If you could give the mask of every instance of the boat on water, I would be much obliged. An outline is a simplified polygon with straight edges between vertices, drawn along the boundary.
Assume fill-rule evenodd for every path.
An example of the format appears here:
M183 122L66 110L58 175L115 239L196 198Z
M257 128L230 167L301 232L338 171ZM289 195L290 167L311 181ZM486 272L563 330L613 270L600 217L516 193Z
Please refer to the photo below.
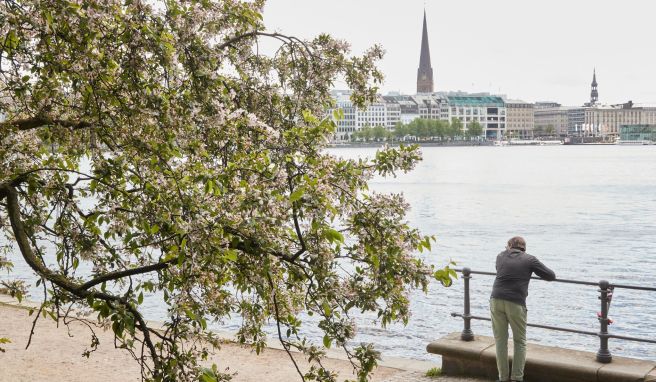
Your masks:
M523 146L528 145L539 145L540 143L540 141L536 140L528 140L516 139L512 139L508 141L509 146L510 145L519 145Z
M648 140L620 140L622 139L615 141L615 144L620 145L652 145L656 144L656 142Z
M528 140L513 139L509 140L499 140L494 142L495 146L534 146L555 145L561 145L565 143L561 140Z

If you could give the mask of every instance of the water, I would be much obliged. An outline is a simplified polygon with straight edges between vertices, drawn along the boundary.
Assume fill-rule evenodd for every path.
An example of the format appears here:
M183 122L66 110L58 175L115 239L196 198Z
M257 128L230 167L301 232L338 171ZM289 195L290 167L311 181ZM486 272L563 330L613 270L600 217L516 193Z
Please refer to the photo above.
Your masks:
M553 269L559 278L595 281L606 278L612 282L656 287L656 146L540 146L536 147L427 147L422 149L424 159L413 172L388 179L377 178L370 184L373 191L403 193L412 207L408 217L412 225L420 228L424 234L436 234L437 242L432 251L420 255L428 262L441 267L451 260L476 270L494 271L494 259L511 236L520 235L526 238L529 252ZM450 289L433 282L427 295L415 290L411 298L413 316L407 326L393 325L383 330L367 318L359 318L357 342L374 342L384 355L426 359L433 358L424 351L427 343L448 333L462 331L462 320L450 316L450 312L462 312L463 293L461 281L457 281ZM596 287L532 281L528 298L529 322L598 332L596 313L599 309ZM615 322L609 329L613 333L656 339L656 292L616 290L610 313ZM529 328L528 338L530 342L595 352L598 347L598 339L594 337ZM488 301L493 279L487 276L475 276L472 280L472 315L488 316ZM610 347L612 354L656 360L656 345L610 339ZM364 148L330 149L334 155L350 158L375 155L376 149ZM157 320L165 317L165 309L153 299L147 299L144 306L147 318ZM490 323L473 320L472 327L475 334L491 335ZM240 321L236 317L211 327L223 330L236 330ZM31 272L23 262L16 261L16 275L30 279ZM321 343L319 331L307 324L307 333ZM40 291L33 288L33 298L38 298ZM311 324L312 318L304 318L304 322Z
M519 234L527 240L527 250L553 269L559 278L593 281L607 279L612 282L656 287L656 147L598 146L542 146L535 147L423 147L424 160L414 171L394 179L376 179L370 186L375 191L403 193L411 205L409 220L426 234L436 234L438 239L431 253L422 256L429 262L441 267L450 259L475 270L494 271L495 255L503 249L508 238ZM462 320L450 317L450 312L462 312L463 293L461 280L449 289L433 283L427 295L419 292L413 294L412 305L413 317L407 327L397 326L381 332L367 327L360 339L377 343L385 354L427 359L424 344L447 333L462 330ZM600 330L595 313L600 310L595 287L532 281L528 298L529 322L592 331ZM614 333L656 339L656 292L642 292L617 289L609 315L616 321L609 329ZM598 350L598 338L529 327L528 338L530 342L590 351ZM472 315L488 316L488 303L493 277L475 275L472 281ZM610 339L610 347L613 354L656 360L656 345ZM334 154L345 157L372 156L376 149L331 149ZM492 335L489 322L473 321L474 334Z

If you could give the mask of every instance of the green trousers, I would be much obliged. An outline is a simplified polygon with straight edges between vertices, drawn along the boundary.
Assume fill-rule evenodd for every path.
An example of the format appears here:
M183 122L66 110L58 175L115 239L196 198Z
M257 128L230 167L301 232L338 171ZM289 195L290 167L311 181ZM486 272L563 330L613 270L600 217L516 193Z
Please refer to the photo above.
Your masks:
M499 381L508 381L509 377L514 381L523 381L525 361L526 359L526 335L527 311L525 306L501 299L492 298L490 301L490 308L492 325L496 348L496 359L499 376ZM508 351L508 336L509 338L508 328L509 324L512 330L514 350L512 366L512 372L509 376Z

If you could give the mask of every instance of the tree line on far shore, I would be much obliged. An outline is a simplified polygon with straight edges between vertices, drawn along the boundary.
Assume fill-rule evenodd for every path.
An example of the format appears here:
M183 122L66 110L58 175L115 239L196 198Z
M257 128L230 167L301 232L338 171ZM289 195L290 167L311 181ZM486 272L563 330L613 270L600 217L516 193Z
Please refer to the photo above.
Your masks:
M400 122L395 125L391 130L381 125L375 126L365 126L345 137L344 139L352 142L391 141L405 141L409 140L430 141L459 140L480 140L485 138L483 126L477 121L473 121L464 126L462 122L459 118L454 118L450 121L426 119L416 119L406 124ZM553 125L537 126L530 132L531 136L538 139L553 138L558 138L559 134ZM517 131L507 131L504 136L508 138L519 138Z
M366 126L361 129L350 134L347 139L353 141L363 141L367 142L371 141L422 140L448 140L463 139L472 140L479 139L483 133L483 128L478 121L469 122L465 129L461 120L455 118L450 121L426 119L416 119L407 124L399 123L391 130L383 126Z

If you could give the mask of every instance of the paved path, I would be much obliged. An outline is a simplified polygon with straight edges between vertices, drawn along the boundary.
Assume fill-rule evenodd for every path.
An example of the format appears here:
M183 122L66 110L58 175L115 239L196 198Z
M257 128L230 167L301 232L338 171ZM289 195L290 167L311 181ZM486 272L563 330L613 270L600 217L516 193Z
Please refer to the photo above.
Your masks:
M412 371L410 372L400 373L388 379L383 382L483 382L489 380L483 379L472 378L466 377L452 377L448 376L428 377L425 374L425 372L420 372Z

